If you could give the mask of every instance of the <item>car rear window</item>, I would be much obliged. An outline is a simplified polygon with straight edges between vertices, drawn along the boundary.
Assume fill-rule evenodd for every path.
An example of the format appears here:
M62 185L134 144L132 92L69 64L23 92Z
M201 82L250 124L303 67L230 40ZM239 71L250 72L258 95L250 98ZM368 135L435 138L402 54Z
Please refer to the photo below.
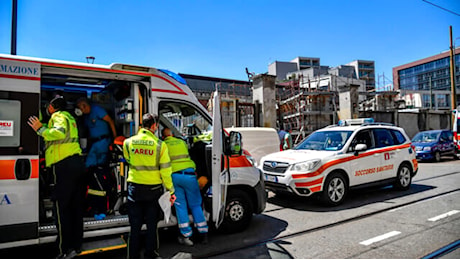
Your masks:
M406 142L406 138L404 136L400 131L392 129L391 131L395 138L395 144L404 144L402 143Z

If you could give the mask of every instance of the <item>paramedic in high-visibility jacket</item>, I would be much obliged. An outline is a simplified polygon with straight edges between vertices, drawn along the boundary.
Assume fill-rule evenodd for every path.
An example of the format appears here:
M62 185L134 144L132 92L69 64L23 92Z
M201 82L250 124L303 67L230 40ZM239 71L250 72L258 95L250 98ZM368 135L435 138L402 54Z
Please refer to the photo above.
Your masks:
M157 236L157 223L161 209L158 201L163 192L163 185L171 194L171 203L175 201L174 188L171 177L171 165L167 145L154 135L158 127L157 116L149 113L143 115L143 126L136 135L125 140L123 144L123 151L124 157L129 164L128 179L128 215L131 228L128 244L128 258L140 258L140 234L143 223L147 225L147 232L145 242L145 251L144 258L154 258L159 257L159 244Z
M82 151L79 142L78 129L74 117L65 110L67 104L62 96L57 96L49 102L50 104L47 109L51 117L47 126L44 126L36 116L30 117L28 123L39 135L43 137L45 144L45 156L46 166L51 168L55 181L54 192L52 196L55 203L55 219L58 232L57 240L59 251L58 258L71 258L77 255L81 250L83 238L83 204L85 195L84 176L84 159L81 155Z
M162 134L164 141L168 145L169 156L171 160L172 172L172 178L175 190L176 198L177 198L174 204L176 210L176 214L178 218L178 224L181 234L178 238L179 243L190 246L193 246L193 241L190 239L192 235L193 231L189 222L188 209L190 209L193 217L194 224L200 235L201 243L207 243L208 226L201 206L202 204L202 199L195 171L196 167L194 161L190 158L187 144L182 140L173 136L170 128L164 128Z

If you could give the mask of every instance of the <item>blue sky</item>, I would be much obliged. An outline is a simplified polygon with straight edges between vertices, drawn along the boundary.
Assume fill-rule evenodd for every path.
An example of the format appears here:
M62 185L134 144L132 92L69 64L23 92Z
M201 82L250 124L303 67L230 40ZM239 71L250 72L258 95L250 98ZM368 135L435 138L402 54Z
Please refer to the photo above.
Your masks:
M386 83L393 78L391 68L449 50L449 26L453 25L453 38L458 38L456 45L460 46L460 17L421 0L285 0L245 0L220 1L188 0L179 1L169 0L18 0L18 20L17 55L86 62L86 56L96 56L95 63L106 64L117 62L165 68L175 72L232 79L247 80L246 67L255 74L268 72L268 64L277 61L289 61L298 56L319 57L322 65L337 66L358 59L375 60L376 77L380 75L380 85L384 74ZM11 0L1 0L0 5L0 53L11 53ZM430 2L460 14L460 0L428 0Z

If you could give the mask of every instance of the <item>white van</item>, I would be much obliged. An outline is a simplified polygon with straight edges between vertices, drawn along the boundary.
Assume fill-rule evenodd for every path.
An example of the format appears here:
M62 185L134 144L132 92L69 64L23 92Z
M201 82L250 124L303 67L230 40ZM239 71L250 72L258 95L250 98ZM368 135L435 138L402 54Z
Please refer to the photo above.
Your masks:
M136 133L141 123L142 115L147 112L158 114L160 119L160 129L167 127L173 130L174 134L189 142L190 148L200 150L200 156L201 174L206 175L212 185L203 198L206 214L216 227L229 231L240 231L248 226L253 214L261 213L266 205L265 189L261 171L251 164L238 148L241 135L235 132L228 135L222 130L218 95L214 95L214 120L198 101L183 78L172 72L148 67L115 63L107 66L0 54L0 249L19 246L45 243L55 241L57 231L55 227L50 194L52 184L44 166L40 140L32 128L27 125L27 118L33 115L37 115L54 94L61 94L68 102L68 111L73 113L78 123L81 119L74 114L75 103L78 98L84 97L106 109L115 122L118 134L128 138ZM85 219L84 228L84 238L95 237L129 232L129 225L125 203L127 165L122 162L120 153L115 148L112 155L112 169L116 176L117 197L111 207L114 213L103 220ZM193 141L194 137L184 130L190 123L202 132L213 131L213 142L197 147ZM174 218L167 224L162 219L158 227L176 225L178 221ZM80 131L82 141L84 141L84 131ZM110 247L93 249L104 250ZM47 122L46 114L42 113Z
M258 166L260 159L264 156L268 154L280 151L280 143L278 134L276 129L268 127L233 127L225 129L229 132L234 131L241 133L242 137L243 149L249 153L250 160L253 161L254 165Z

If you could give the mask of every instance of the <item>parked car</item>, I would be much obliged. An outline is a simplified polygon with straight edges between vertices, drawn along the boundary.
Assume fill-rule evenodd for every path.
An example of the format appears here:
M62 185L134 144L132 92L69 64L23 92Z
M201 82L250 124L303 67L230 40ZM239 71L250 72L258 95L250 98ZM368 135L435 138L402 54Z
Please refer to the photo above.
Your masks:
M266 188L275 193L290 193L300 196L311 196L317 194L326 205L339 205L344 201L349 189L363 187L371 185L383 185L392 184L396 189L406 190L410 188L411 182L418 169L418 164L410 140L402 128L384 123L375 123L370 119L354 119L340 121L338 126L331 126L315 131L292 149L263 156L258 167L263 170Z
M415 135L412 140L412 145L415 146L416 154L416 158L419 160L433 160L437 162L441 161L441 156L452 156L455 160L457 157L455 152L455 148L453 140L453 135L452 131L448 130L430 130L420 132Z

